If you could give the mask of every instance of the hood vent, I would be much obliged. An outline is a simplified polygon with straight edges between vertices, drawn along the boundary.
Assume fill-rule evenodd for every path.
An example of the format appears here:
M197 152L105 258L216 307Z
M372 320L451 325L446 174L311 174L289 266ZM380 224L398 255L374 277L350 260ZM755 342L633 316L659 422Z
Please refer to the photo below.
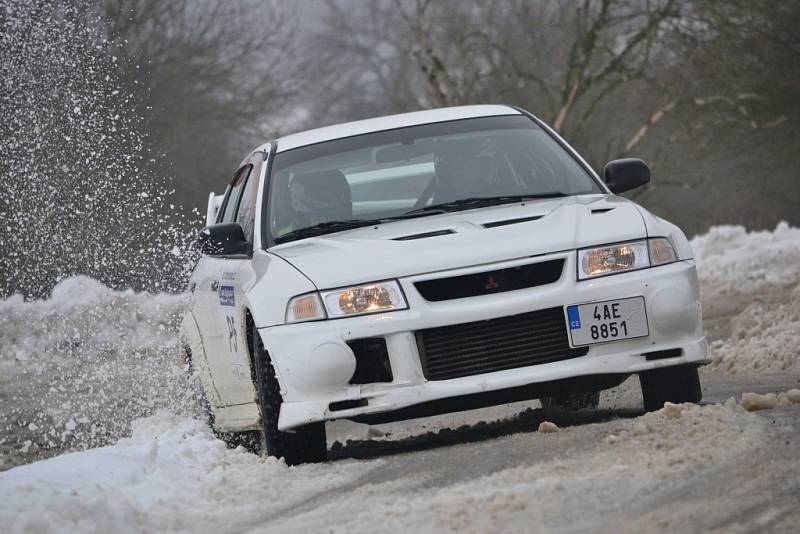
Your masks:
M601 214L606 213L616 208L611 207L613 208L601 208L593 209L591 210L591 214Z
M485 228L490 228L514 224L542 219L543 215L536 215L538 216L533 216L521 218L510 219L490 222L481 224Z
M454 230L448 229L444 229L446 230L441 230L422 233L392 238L392 240L402 241L411 240L422 239L444 235L456 233Z

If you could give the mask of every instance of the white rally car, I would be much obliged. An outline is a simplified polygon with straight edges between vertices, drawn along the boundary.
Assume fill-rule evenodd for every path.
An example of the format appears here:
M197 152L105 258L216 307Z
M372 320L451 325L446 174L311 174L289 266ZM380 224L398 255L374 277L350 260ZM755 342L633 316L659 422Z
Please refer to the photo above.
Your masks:
M618 385L632 374L639 374L646 410L660 409L664 402L696 402L702 399L697 367L706 361L707 344L702 331L695 260L682 230L616 194L647 183L651 175L643 161L631 159L611 161L605 168L605 184L567 143L533 115L513 107L484 105L422 111L331 126L282 137L256 148L241 164L223 196L210 195L207 225L197 243L203 253L189 282L194 299L181 328L188 367L202 390L215 430L225 433L259 431L267 453L297 463L326 459L325 421L343 418L368 423L385 422L537 398L546 406L573 408L597 406L598 391Z

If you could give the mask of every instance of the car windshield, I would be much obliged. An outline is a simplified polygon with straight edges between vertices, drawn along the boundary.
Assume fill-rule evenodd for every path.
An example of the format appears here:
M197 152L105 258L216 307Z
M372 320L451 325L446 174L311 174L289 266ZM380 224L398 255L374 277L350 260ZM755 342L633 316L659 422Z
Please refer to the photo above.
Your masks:
M420 216L514 201L524 198L575 195L602 192L595 180L555 139L525 115L510 115L469 119L423 125L378 132L315 144L277 153L272 166L267 217L269 234L274 242L283 242L401 218Z

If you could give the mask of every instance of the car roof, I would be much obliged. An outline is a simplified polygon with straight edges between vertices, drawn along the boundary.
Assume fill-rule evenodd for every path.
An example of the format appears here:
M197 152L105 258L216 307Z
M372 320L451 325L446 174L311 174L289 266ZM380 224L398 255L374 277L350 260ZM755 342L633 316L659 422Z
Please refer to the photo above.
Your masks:
M304 146L368 133L424 124L479 117L520 114L518 110L509 106L501 105L472 105L434 109L386 116L333 125L291 134L277 139L277 152L281 152Z

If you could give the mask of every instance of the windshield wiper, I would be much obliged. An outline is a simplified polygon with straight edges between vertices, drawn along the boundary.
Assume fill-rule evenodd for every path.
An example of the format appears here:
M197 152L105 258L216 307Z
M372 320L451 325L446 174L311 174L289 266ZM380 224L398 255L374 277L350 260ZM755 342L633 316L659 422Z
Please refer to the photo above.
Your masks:
M551 191L553 192L519 195L509 195L490 197L471 197L427 206L406 212L404 215L416 215L414 214L430 211L435 211L446 212L483 207L528 200L550 198L565 197L569 195L559 191Z
M294 230L277 237L274 240L276 244L294 240L347 230L381 223L382 219L354 219L350 220L339 220L322 222L315 225Z
M446 213L445 209L440 209L434 206L430 206L425 209L417 209L397 215L386 217L379 220L387 222L398 220L408 219Z

